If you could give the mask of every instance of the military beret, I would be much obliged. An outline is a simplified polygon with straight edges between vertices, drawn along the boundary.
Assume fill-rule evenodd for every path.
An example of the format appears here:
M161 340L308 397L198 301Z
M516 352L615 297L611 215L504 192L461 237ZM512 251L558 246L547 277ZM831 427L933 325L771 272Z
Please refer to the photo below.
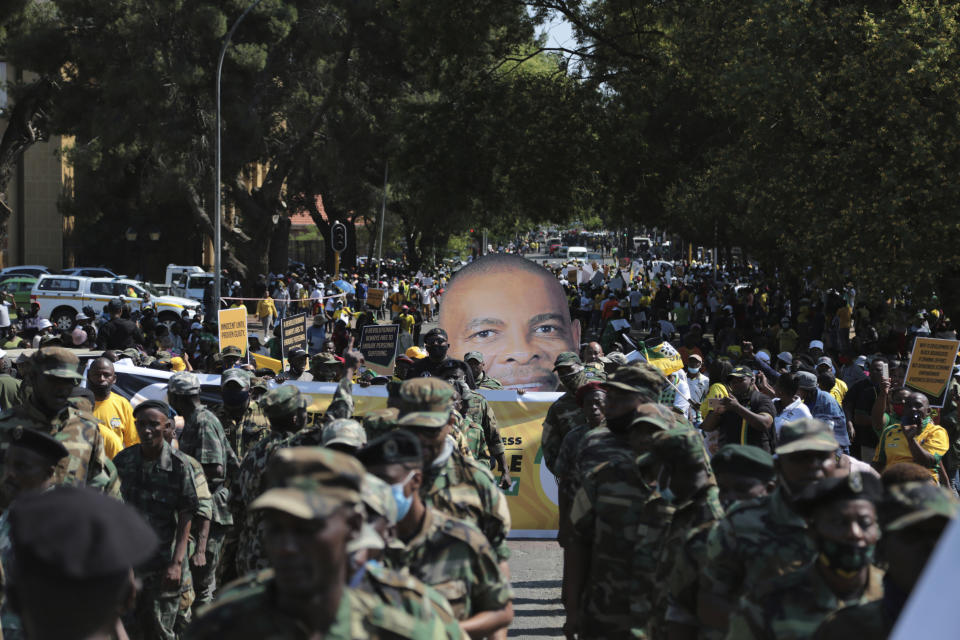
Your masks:
M883 498L883 486L879 478L871 474L863 474L858 471L852 471L848 474L840 477L827 477L808 486L795 499L793 503L797 511L802 515L810 515L815 508L837 501L862 499L877 503Z
M582 365L582 361L576 353L567 351L568 352L562 352L558 354L555 360L553 369L556 370L557 368L578 365Z
M138 404L133 409L133 415L136 416L146 410L151 409L157 410L169 417L173 416L173 411L169 404L157 399L149 399Z
M603 388L600 381L593 380L582 385L577 390L575 397L577 404L582 407L585 400L586 395L598 390L603 390Z
M465 354L463 358L464 362L474 360L483 364L484 360L483 355L480 351L470 351Z
M927 520L937 518L951 520L957 517L960 504L952 494L939 487L926 482L906 482L887 487L885 495L879 510L881 523L886 531L898 531Z
M77 370L79 359L75 353L65 348L59 347L42 347L33 355L36 370L45 375L72 380L76 382L82 381L82 376Z
M225 347L220 351L221 357L243 357L243 352L238 346L234 345L229 345Z
M765 450L751 445L727 444L720 448L710 461L715 473L725 473L756 478L766 481L772 480L776 474L773 456Z
M347 418L342 418L334 420L323 427L322 434L322 442L323 446L343 445L358 449L364 446L367 442L367 435L360 423L355 420Z
M260 405L266 416L270 419L277 419L292 415L307 406L307 400L296 386L283 384L268 391L260 400Z
M386 409L374 410L369 412L363 416L363 427L367 435L368 440L372 440L389 431L395 428L399 419L399 410L395 408L384 408Z
M422 459L422 452L419 440L415 435L403 430L394 430L367 444L357 455L358 459L367 467L392 464L421 463Z
M360 462L348 454L322 447L292 447L278 450L271 458L266 473L270 488L250 505L251 510L277 510L305 520L327 517L343 505L358 505L361 501L361 487L365 472Z
M659 397L660 392L666 383L666 379L660 370L646 363L640 362L618 368L603 384L604 388L634 393L642 393L652 397Z
M820 451L824 452L833 451L839 448L831 427L825 422L812 418L802 418L792 422L784 423L778 435L778 444L775 451L777 455L784 455L804 451Z
M410 412L419 411L436 412L451 411L453 407L453 387L443 379L436 377L406 379L400 386L399 393L401 415Z
M400 428L413 429L428 429L433 430L442 428L449 423L452 412L448 411L444 412L434 412L421 411L417 412L411 412L401 416L397 424Z
M250 389L252 376L247 370L236 368L232 368L223 372L221 379L221 387L230 382L236 383L245 389Z
M439 327L434 328L429 330L424 336L425 341L432 337L441 337L444 341L448 340L448 336L447 332L443 329Z
M198 376L194 373L189 371L181 371L173 374L168 380L168 392L177 395L195 395L199 394L201 386Z
M342 362L333 354L322 352L314 355L310 358L311 366L330 365L338 365Z
M91 489L61 486L49 491L23 494L10 507L10 530L16 562L27 572L39 566L53 574L76 580L88 580L123 574L147 561L153 556L159 540L153 530L133 508Z
M385 518L392 526L397 523L399 510L391 489L390 485L383 480L370 473L366 473L363 480L361 493L363 502L369 510ZM369 466L369 462L364 464Z
M19 424L8 430L10 446L16 446L25 448L55 463L68 455L68 451L62 443L52 436L37 430Z

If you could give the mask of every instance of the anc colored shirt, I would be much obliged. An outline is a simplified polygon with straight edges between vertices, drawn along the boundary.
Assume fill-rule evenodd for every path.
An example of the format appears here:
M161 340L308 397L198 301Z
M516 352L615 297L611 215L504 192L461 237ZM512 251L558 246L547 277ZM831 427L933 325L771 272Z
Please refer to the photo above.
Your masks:
M715 430L719 433L719 443L721 447L727 444L738 444L758 446L768 452L773 454L775 433L772 423L770 428L765 430L756 429L748 424L746 420L732 410L727 410L720 417ZM750 395L749 400L741 403L755 414L764 413L772 417L776 416L776 410L771 399L767 396L754 390Z
M103 439L104 449L105 455L112 460L118 453L124 449L123 443L120 437L104 424L101 422L98 424L100 433Z
M915 462L901 424L895 423L884 429L880 437L880 443L875 452L874 462L879 464L881 470L898 463L905 462ZM938 480L938 469L940 460L949 449L950 444L948 435L945 429L933 423L931 419L925 418L923 427L916 440L922 448L934 456L934 466L929 469L934 480Z
M106 399L95 403L93 413L101 423L107 426L121 438L123 448L140 442L135 426L132 407L129 400L112 391Z

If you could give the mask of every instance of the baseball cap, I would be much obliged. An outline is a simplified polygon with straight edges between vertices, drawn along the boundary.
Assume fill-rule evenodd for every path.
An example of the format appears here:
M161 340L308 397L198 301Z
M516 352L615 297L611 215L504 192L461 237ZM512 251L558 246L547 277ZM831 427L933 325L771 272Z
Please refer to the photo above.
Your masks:
M788 352L785 351L778 354L777 357L780 360L788 364L792 364L793 356Z
M620 367L602 383L603 387L609 389L615 389L632 393L644 393L658 395L667 380L659 370L643 361Z
M397 423L400 428L417 429L440 429L447 425L450 420L451 412L438 412L417 411L404 414Z
M797 371L795 375L798 381L800 389L809 390L816 389L818 385L817 382L817 377L812 373L805 371Z
M794 506L801 515L811 513L816 507L838 501L862 499L876 503L880 501L883 496L883 485L879 478L874 475L853 470L845 476L824 478L806 487L793 501Z
M638 464L644 466L645 461L639 459L648 456L659 461L690 465L702 463L708 458L704 445L702 436L694 429L689 427L679 427L669 429L656 433L650 443L649 450L638 458Z
M448 417L453 408L453 402L454 388L447 381L437 377L428 377L424 378L415 378L403 381L398 390L401 416L411 412L437 412L446 413Z
M222 357L242 357L243 353L239 347L235 345L228 345L222 349L220 353Z
M763 480L772 480L776 474L773 455L755 445L727 444L720 448L711 459L711 464L715 473L726 473L757 478Z
M926 482L906 482L888 487L881 511L881 522L887 521L883 529L890 531L897 531L926 520L935 518L956 519L960 505L952 495L943 489Z
M307 400L296 386L283 384L268 391L259 401L261 407L268 419L279 419L290 415L307 406Z
M224 372L221 378L221 386L225 386L229 382L233 382L238 384L245 389L249 389L251 381L251 375L243 369L231 368Z
M361 425L358 421L347 418L341 418L332 421L323 427L322 434L322 445L327 446L340 445L347 446L359 449L367 443L367 436Z
M307 357L307 352L302 348L298 347L294 347L287 352L287 359L290 360L301 357Z
M78 382L82 380L82 376L77 370L80 361L74 352L62 347L45 347L37 350L33 357L34 365L38 371L46 375L59 378L68 379Z
M484 360L483 355L478 351L470 351L465 354L463 358L465 362L467 361L474 360L483 364Z
M736 366L731 372L728 376L728 378L733 377L746 378L753 379L754 375L753 370L743 366Z
M192 372L186 371L181 371L173 374L168 381L168 393L172 393L178 395L192 395L199 394L201 386L197 375Z
M385 518L389 524L396 524L399 512L397 504L389 484L370 473L366 473L363 479L361 490L363 503L370 510ZM364 462L367 467L369 463ZM418 456L417 461L421 460Z
M808 346L808 349L818 349L823 350L825 344L820 340L811 340Z
M427 353L421 348L417 346L410 346L404 353L405 356L414 360L422 359L426 357Z
M556 357L553 369L554 371L559 368L562 367L578 365L582 365L582 361L576 353L567 351L568 352L562 352Z
M448 341L448 336L447 332L443 329L439 327L434 328L429 330L424 336L425 341L428 339L435 337L441 337L444 341Z
M804 451L821 451L825 452L834 451L839 447L832 430L830 426L822 421L811 418L803 418L784 424L778 436L778 444L776 450L776 455L784 455Z
M277 510L304 520L311 520L329 516L342 506L359 504L361 500L361 488L365 472L361 463L350 455L323 447L295 447L277 450L268 464L267 477L272 487L251 503L250 510Z

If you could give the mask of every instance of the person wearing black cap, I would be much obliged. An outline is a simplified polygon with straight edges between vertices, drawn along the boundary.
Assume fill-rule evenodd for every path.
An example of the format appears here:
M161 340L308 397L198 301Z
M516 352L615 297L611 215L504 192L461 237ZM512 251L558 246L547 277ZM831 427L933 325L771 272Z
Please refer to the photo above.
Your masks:
M424 337L424 347L428 354L426 358L421 358L415 362L409 374L410 378L418 377L437 376L439 371L447 363L447 354L450 347L448 336L446 331L438 326L427 332Z
M124 501L136 509L151 525L161 542L158 552L137 573L143 584L144 595L138 601L132 625L137 632L148 638L173 640L181 590L187 569L185 565L192 520L204 518L192 466L178 449L174 449L165 441L164 434L170 419L170 407L161 401L148 400L135 407L134 415L140 443L124 449L114 460L121 479L121 489Z
M313 376L307 370L308 356L306 351L298 346L289 350L287 354L288 368L282 374L283 381L289 380L298 381L313 381Z
M748 444L757 446L769 452L773 451L776 438L773 427L776 410L770 398L758 392L754 383L754 372L746 367L739 366L733 369L725 381L731 395L717 400L717 405L705 417L700 427L707 432L718 431L720 444Z
M728 637L747 640L772 640L780 638L809 638L828 615L843 607L877 600L883 597L882 572L872 565L880 533L876 506L883 494L881 481L872 475L853 472L845 476L826 478L808 487L794 501L795 508L809 523L808 532L816 547L815 559L802 568L765 583L751 584L735 613L731 615Z
M407 567L414 576L440 591L450 602L463 630L473 637L486 637L508 627L513 618L511 589L499 569L497 560L484 534L472 524L444 513L423 503L419 492L423 482L422 455L418 438L405 430L391 432L369 444L357 456L372 474L390 484L398 506L397 534L406 547L393 557L394 565Z
M26 638L30 640L74 640L127 637L119 616L132 608L137 588L133 570L153 557L158 542L157 537L146 522L129 506L87 489L59 487L50 491L25 495L19 498L9 513L14 562L7 589L12 605L21 618Z

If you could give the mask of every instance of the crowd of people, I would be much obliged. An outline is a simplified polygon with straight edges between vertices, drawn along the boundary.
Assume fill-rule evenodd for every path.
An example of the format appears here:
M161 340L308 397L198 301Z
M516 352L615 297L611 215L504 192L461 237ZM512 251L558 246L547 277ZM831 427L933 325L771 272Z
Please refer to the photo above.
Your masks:
M719 277L704 266L624 259L614 264L537 263L507 252L475 259L456 271L336 274L308 268L263 279L260 300L225 299L223 306L245 304L262 325L248 349L289 363L281 372L254 364L236 347L219 347L214 321L185 314L180 323L160 323L149 306L131 310L120 299L78 315L74 328L48 326L34 309L19 311L2 348L22 352L0 356L1 558L6 594L0 613L4 638L505 638L514 615L507 539L512 521L504 491L514 485L497 419L482 390L559 391L543 422L540 453L558 488L558 542L563 550L563 633L570 638L791 638L887 638L945 528L956 518L960 436L960 368L936 408L925 394L903 385L914 337L956 338L941 308L914 309L903 300L859 301L853 285L788 291L750 266L733 269ZM354 343L365 325L397 323L404 337L391 376L371 372ZM171 371L163 399L131 401L117 392L117 363ZM310 315L307 348L283 352L275 320L298 312ZM357 414L353 386L384 385L387 407ZM337 383L329 406L318 410L293 380ZM203 389L197 373L220 374L219 394Z

